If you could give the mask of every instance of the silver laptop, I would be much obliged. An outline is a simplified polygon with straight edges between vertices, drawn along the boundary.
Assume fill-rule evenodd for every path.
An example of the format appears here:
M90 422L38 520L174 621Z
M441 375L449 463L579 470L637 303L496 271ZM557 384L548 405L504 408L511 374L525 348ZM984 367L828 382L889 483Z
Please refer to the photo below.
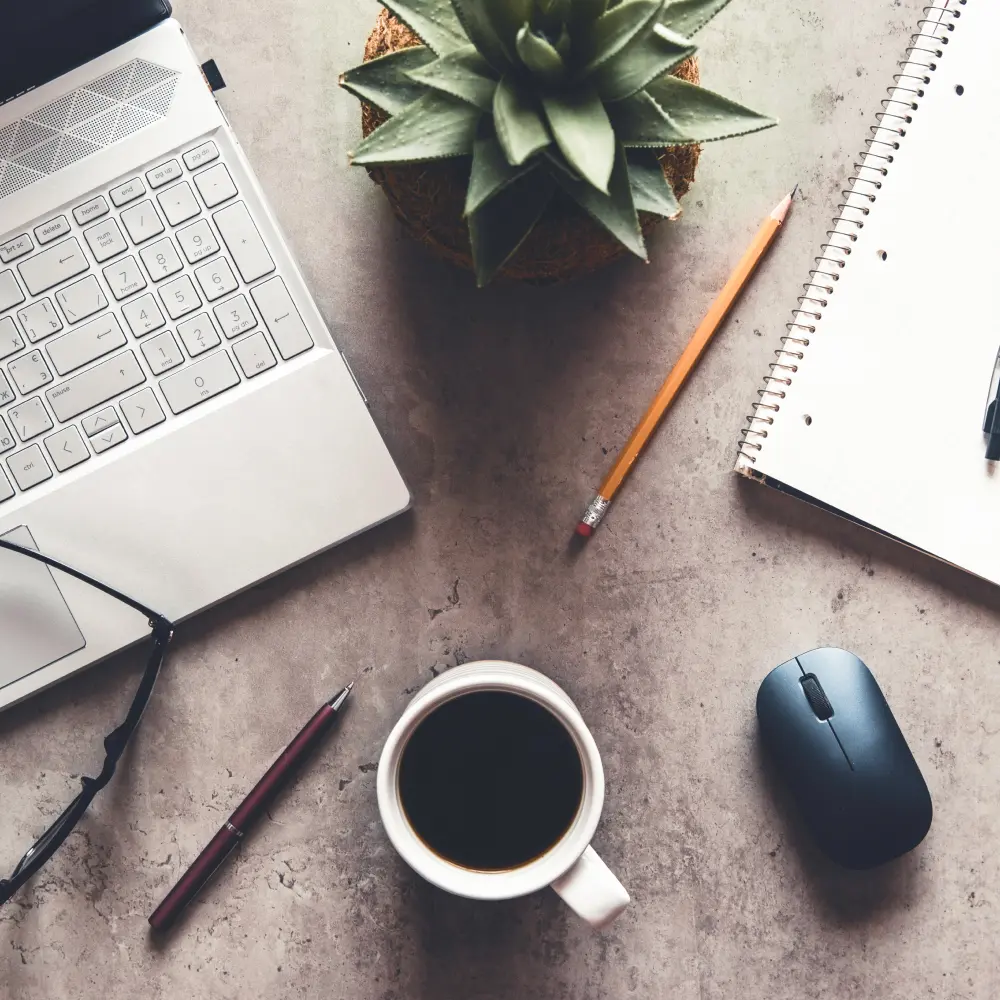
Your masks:
M124 592L178 621L408 508L409 494L369 414L363 396L316 306L243 152L214 97L204 73L164 0L34 0L3 5L0 18L5 55L0 71L0 536L32 546ZM81 583L6 551L0 553L0 709L149 635L143 617Z

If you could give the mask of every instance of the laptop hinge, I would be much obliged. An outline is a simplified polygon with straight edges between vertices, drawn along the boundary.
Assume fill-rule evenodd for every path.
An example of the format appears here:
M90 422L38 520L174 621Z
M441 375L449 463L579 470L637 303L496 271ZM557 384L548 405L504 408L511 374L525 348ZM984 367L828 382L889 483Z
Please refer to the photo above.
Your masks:
M4 54L0 62L0 106L102 55L140 35L171 15L170 0L17 0L4 5L0 17L0 36L4 44Z

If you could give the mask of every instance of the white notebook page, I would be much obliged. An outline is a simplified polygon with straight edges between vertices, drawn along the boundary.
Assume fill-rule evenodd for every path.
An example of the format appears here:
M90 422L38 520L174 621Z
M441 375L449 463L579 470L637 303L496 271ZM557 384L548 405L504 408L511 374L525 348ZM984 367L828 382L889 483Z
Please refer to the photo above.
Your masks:
M825 308L785 386L773 424L756 423L768 436L748 439L760 443L752 466L742 456L738 467L776 480L994 582L1000 582L1000 463L995 472L986 461L982 423L994 362L1000 344L1000 91L1000 4L993 0L967 0L951 31L940 30L949 40L933 72L898 150Z

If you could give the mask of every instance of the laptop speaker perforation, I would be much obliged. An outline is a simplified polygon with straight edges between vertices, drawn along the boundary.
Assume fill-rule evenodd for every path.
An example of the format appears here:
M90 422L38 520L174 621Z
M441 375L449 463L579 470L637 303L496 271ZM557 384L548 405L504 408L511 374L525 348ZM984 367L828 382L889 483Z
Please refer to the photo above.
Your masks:
M50 175L130 136L167 116L173 103L179 77L176 71L142 59L134 60L39 109L23 119L0 127L0 201Z

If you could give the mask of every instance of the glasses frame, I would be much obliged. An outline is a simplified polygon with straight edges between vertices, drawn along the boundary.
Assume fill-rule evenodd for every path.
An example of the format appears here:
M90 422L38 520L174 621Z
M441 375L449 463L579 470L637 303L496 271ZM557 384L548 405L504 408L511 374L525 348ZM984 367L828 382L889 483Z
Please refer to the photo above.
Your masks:
M98 792L111 781L117 766L140 722L174 633L174 625L170 620L121 592L67 565L40 552L0 538L0 548L20 554L60 571L118 600L147 617L152 633L153 647L135 695L124 720L104 739L105 757L102 768L97 777L82 776L82 790L22 857L9 878L0 880L0 906L4 905L35 874L39 871L65 841L84 815Z

